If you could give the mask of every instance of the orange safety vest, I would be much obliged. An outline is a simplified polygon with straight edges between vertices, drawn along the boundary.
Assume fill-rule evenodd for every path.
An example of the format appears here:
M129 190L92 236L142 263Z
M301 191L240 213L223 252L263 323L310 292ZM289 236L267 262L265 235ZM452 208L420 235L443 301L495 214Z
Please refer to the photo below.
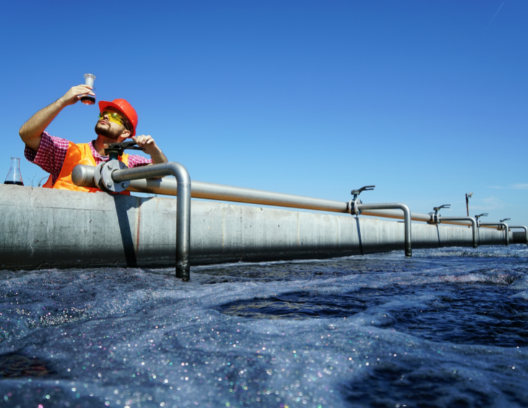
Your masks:
M75 191L90 192L102 192L99 188L84 187L75 185L72 181L71 176L74 167L78 164L96 166L96 163L91 151L89 144L76 144L69 141L69 144L61 171L55 183L52 182L52 176L50 175L47 181L43 186L43 188L49 188ZM118 159L128 166L128 154L124 154ZM129 191L124 191L120 194L130 195Z

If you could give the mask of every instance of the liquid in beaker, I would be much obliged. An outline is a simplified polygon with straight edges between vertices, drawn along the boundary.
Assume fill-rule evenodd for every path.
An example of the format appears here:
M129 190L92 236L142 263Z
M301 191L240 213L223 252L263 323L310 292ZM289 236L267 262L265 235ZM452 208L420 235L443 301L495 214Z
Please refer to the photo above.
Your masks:
M7 184L23 186L23 181L20 170L20 159L15 157L11 157L11 165L6 178L4 184Z

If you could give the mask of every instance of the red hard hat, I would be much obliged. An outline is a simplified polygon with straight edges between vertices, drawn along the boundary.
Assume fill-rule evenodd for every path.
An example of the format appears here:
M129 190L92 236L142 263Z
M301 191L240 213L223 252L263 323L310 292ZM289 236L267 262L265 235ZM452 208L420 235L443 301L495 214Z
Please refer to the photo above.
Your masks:
M137 114L135 110L126 100L122 99L116 99L111 102L105 101L101 101L97 104L99 104L100 112L101 112L107 108L113 108L121 113L127 118L130 123L132 127L131 136L135 136L136 132L137 122L138 124L138 118Z

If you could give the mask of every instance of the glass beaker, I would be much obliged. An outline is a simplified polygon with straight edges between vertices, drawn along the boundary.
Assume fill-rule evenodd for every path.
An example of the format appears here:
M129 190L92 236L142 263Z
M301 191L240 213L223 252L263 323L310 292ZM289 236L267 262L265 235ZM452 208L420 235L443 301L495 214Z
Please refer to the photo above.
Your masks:
M82 103L87 105L91 105L95 104L96 99L94 94L94 96L87 94L80 96L80 99ZM85 81L85 85L92 87L92 90L95 95L95 87L93 87L93 83L96 77L92 74L86 74L84 75Z
M20 159L15 157L11 157L11 165L6 178L4 184L7 184L23 186L23 181L20 170Z

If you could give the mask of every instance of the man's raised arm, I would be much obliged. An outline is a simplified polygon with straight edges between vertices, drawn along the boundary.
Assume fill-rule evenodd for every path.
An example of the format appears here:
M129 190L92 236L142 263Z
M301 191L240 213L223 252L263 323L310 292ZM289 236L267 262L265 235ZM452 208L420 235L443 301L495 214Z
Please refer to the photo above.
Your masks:
M34 114L20 129L19 134L23 142L34 151L38 151L40 145L42 132L44 131L63 108L69 105L75 104L79 99L79 95L88 94L95 95L91 90L91 88L85 85L79 85L74 87L73 87L63 96L53 103Z

